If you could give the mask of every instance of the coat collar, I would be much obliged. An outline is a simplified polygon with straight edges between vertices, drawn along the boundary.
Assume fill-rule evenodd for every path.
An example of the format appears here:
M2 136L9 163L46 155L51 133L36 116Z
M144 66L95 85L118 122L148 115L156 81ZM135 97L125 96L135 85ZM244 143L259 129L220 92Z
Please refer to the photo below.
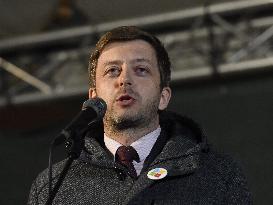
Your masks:
M146 160L142 171L138 179L134 182L132 187L124 199L124 204L128 203L139 193L143 191L147 188L158 182L147 177L149 171L155 168L165 168L168 172L167 178L172 177L187 175L192 173L200 167L200 156L201 152L208 152L208 147L205 136L197 124L188 118L186 118L176 114L168 112L160 112L160 125L162 129L161 133L149 156ZM115 166L113 156L106 150L103 140L103 128L101 123L99 126L90 130L85 140L85 151L82 152L81 159L87 162L100 166L113 167Z
M171 112L165 112L160 112L160 124L162 128L162 131L154 150L152 150L151 155L154 155L152 159L147 163L153 165L162 162L192 155L195 153L206 152L208 148L206 138L203 132L195 122L190 119Z
M194 153L199 153L203 151L207 151L208 149L206 138L202 131L196 123L190 119L168 111L160 112L160 124L162 131L159 138L150 154L146 160L146 165L144 165L144 171L148 170L151 166L155 166L164 162L171 160L176 160L190 156L194 155ZM86 161L91 161L98 164L102 165L113 166L113 156L106 148L103 141L103 127L102 122L98 122L97 124L93 124L89 127L87 135L85 139L85 151L80 158Z

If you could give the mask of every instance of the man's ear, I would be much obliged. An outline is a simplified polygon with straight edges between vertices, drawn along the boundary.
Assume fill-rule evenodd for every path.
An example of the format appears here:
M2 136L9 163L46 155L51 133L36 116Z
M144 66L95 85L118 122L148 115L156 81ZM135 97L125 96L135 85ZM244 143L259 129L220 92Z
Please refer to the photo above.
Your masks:
M171 97L171 88L169 87L164 87L161 92L161 96L158 108L160 110L165 110L163 109L167 108L168 105Z
M92 98L98 97L97 96L96 89L94 88L89 88L89 99Z

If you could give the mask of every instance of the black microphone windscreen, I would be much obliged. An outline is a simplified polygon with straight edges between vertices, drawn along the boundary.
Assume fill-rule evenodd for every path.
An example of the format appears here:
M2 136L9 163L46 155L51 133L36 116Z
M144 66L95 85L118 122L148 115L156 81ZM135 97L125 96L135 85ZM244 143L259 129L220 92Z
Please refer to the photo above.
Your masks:
M82 110L90 109L90 108L94 110L95 111L97 115L97 119L102 119L104 117L107 107L106 103L102 99L97 97L98 98L93 98L89 99L83 103Z

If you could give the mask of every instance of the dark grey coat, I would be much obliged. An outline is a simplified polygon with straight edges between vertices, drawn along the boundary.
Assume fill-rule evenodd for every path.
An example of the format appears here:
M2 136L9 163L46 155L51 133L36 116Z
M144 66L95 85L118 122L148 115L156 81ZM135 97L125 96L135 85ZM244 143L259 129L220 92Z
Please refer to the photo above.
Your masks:
M143 170L137 180L130 178L127 174L126 169L122 166L113 162L113 156L107 151L104 146L101 127L96 129L98 136L88 134L85 140L85 147L79 159L74 161L55 198L53 204L61 204L65 205L72 204L114 204L169 204L173 205L178 204L196 204L200 205L205 204L221 204L236 205L241 204L245 205L252 204L252 200L246 184L245 179L237 165L230 157L216 153L207 144L205 138L196 124L187 119L172 113L164 112L160 114L160 123L162 130L160 135L150 154L145 161ZM47 169L37 177L32 186L28 204L32 205L41 204L45 204L48 194L48 190ZM147 177L148 170L159 167L164 168L168 171L168 175L164 178L160 180L152 180ZM64 160L53 167L53 175L55 182L63 168Z

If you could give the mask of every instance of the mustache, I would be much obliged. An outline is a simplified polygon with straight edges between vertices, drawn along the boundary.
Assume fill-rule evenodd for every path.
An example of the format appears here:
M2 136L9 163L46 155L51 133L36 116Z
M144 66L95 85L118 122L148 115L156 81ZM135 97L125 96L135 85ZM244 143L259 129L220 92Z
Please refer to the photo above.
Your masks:
M120 96L124 95L128 95L133 98L136 99L140 97L140 95L135 91L131 88L129 87L123 87L119 89L115 95L114 99L118 99Z

